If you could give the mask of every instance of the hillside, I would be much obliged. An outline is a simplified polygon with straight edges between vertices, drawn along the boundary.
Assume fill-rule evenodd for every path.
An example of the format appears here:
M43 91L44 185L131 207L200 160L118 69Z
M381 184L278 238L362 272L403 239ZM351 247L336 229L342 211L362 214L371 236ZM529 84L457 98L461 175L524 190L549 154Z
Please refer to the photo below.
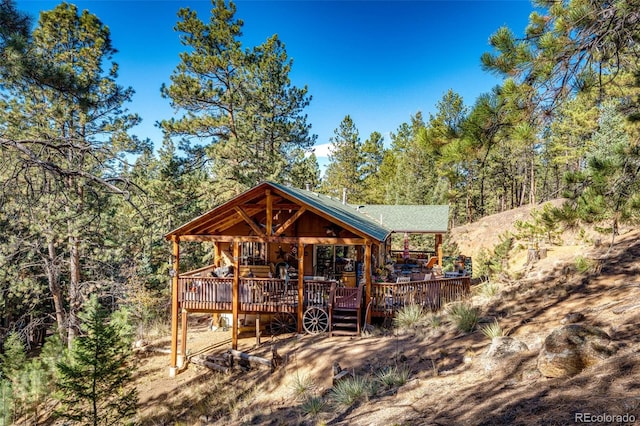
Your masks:
M168 355L147 351L139 357L138 383L143 424L232 425L248 424L273 425L287 424L378 425L486 424L559 425L573 423L575 414L584 412L619 415L629 413L640 419L640 297L640 231L632 230L620 236L612 250L567 236L568 245L550 247L546 258L525 269L522 250L513 253L512 269L523 277L515 281L504 277L497 285L497 293L490 297L477 286L471 302L480 309L480 324L472 333L459 333L442 314L428 325L407 330L377 328L363 337L292 336L282 337L254 348L255 338L250 335L240 340L240 350L268 358L273 345L287 362L272 374L264 369L225 375L191 364L174 379L167 378ZM613 338L618 351L613 356L573 377L566 379L546 379L536 369L536 359L546 336L559 325L566 315L576 311L585 315L584 323L602 328ZM381 388L371 397L361 399L349 406L323 405L313 417L298 394L303 391L321 398L331 388L332 366L335 361L359 377L374 376L382 367L407 366L411 373L406 383L399 387ZM525 343L530 349L499 370L488 374L483 367L483 355L491 341L478 329L497 320L509 336ZM515 217L526 220L526 214L519 211L453 230L451 239L466 250L477 250L469 241L483 244L511 226ZM208 331L206 318L193 316L189 344L193 355L203 353L222 353L230 347L229 332ZM168 347L168 338L153 341L153 348ZM577 269L577 258L589 267Z

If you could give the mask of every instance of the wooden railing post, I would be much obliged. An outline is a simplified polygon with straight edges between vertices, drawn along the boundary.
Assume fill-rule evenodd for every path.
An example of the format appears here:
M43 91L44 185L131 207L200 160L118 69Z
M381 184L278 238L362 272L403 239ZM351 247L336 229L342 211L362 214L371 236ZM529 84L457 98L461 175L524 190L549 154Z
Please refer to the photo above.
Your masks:
M297 332L301 333L303 328L304 298L304 244L300 242L298 244L298 292L297 327Z
M367 241L365 246L364 259L364 265L363 272L365 279L366 290L365 299L365 306L369 306L371 299L371 289L372 285L371 280L371 258L372 246L370 241ZM369 308L366 312L365 324L371 324L371 311ZM357 285L361 285L358 282Z
M238 331L239 309L239 291L240 275L239 271L240 257L240 244L237 240L233 242L233 252L234 272L232 290L232 349L237 350L238 346Z
M172 379L177 373L178 325L178 307L179 303L178 298L178 293L179 289L178 285L179 271L179 237L175 236L172 236L172 241L173 247L172 254L173 258L171 276L172 305L171 308L171 351L169 375Z

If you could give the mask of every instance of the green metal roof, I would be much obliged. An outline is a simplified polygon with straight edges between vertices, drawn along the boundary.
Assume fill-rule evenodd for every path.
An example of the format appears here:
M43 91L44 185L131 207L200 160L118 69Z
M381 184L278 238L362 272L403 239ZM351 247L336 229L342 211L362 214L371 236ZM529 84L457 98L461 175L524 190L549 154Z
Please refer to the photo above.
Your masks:
M343 204L340 200L314 192L291 187L272 182L268 182L268 184L280 191L297 200L327 214L341 222L359 230L380 242L385 240L393 230L386 227L368 216L358 212L355 206L348 204Z
M201 228L209 221L214 220L216 216L229 209L236 199L250 198L252 194L260 191L268 187L280 192L286 197L295 200L344 224L380 242L385 241L392 232L429 233L446 233L448 229L448 222L449 206L401 205L373 205L357 206L349 204L343 204L340 200L325 195L272 182L262 182L262 183L204 214L179 227L164 237L168 238L172 235L186 235L192 232L196 228Z
M449 205L359 205L343 204L340 200L314 192L303 190L269 182L273 186L295 198L316 208L358 229L382 242L390 232L428 233L448 233L449 213ZM384 238L378 238L385 234Z
M449 205L365 205L360 207L359 211L396 233L400 232L417 233L445 233L448 231L449 215Z

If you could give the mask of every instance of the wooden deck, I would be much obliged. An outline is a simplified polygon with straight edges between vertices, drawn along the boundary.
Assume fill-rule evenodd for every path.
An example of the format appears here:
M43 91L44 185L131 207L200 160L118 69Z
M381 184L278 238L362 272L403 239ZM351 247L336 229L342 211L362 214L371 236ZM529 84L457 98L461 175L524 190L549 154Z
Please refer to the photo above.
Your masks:
M470 292L470 277L459 277L420 281L413 281L405 283L372 283L370 312L373 317L393 316L394 312L406 305L417 304L429 309L437 310L450 301L459 300ZM298 304L297 281L271 278L240 278L239 289L239 313L276 313L281 312L296 313ZM192 312L232 312L232 294L233 278L199 277L187 277L178 278L178 296L180 308ZM331 287L336 281L304 281L304 309L311 305L327 309Z
M459 300L470 293L470 277L464 276L453 278L446 278L430 280L414 281L403 283L376 283L372 285L370 310L373 317L393 316L396 311L405 306L415 304L431 310L438 310L448 302Z
M297 281L271 278L240 278L239 289L239 313L271 313L286 312L297 313L298 298ZM233 278L197 277L179 277L178 282L178 296L180 308L185 309L190 312L232 312L232 294ZM311 306L327 307L331 285L334 281L305 281L304 290L304 307Z

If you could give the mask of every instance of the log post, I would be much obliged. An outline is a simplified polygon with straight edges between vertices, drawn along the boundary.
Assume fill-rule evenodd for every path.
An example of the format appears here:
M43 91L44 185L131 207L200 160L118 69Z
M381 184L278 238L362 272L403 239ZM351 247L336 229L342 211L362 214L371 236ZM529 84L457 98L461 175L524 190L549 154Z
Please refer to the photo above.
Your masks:
M438 264L441 268L443 265L443 251L442 246L443 242L443 238L442 234L436 234L435 237L435 247L434 247L436 255L438 259Z
M298 244L298 301L297 324L297 332L301 334L303 329L304 299L304 244L300 242Z
M232 348L237 350L238 344L238 331L239 309L239 291L240 275L239 271L240 259L240 243L236 239L233 243L233 252L234 272L232 290Z
M171 274L171 289L172 295L171 318L171 351L169 375L173 379L177 373L177 356L178 334L178 305L179 264L179 237L175 236L172 236L173 249L172 254L173 258Z
M256 334L256 347L259 347L261 344L261 326L260 315L259 312L256 316L255 326Z
M266 192L266 227L265 231L267 237L272 235L273 213L273 202L272 198L271 190L267 189Z
M181 314L181 328L180 351L178 356L178 360L177 365L180 368L184 368L186 361L186 353L187 333L187 329L188 313L186 309L182 309Z
M364 263L363 272L365 279L365 306L368 306L371 299L371 292L372 288L371 277L371 263L372 245L370 241L367 241L365 245L364 256ZM371 323L371 311L367 310L365 321L366 325Z

